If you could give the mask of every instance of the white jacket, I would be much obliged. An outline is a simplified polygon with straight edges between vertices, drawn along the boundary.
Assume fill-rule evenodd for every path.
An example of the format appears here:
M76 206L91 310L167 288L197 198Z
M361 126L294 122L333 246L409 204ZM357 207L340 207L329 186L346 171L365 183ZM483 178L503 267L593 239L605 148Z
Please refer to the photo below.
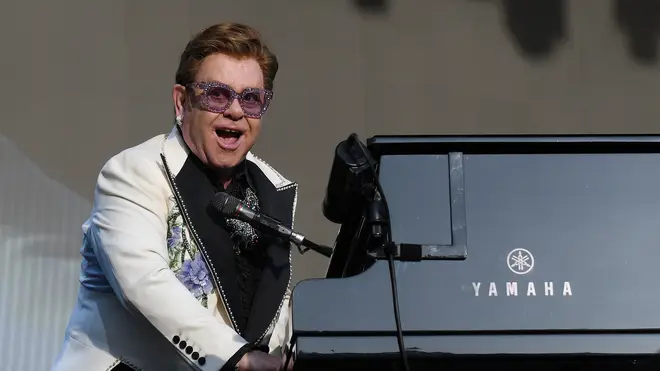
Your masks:
M52 371L108 371L121 361L138 370L220 370L231 357L248 343L266 345L271 353L279 354L289 338L289 307L291 268L290 244L275 240L266 248L272 262L264 272L254 300L249 322L244 334L237 334L234 314L238 309L233 261L229 262L232 250L222 232L209 216L207 207L214 190L198 160L190 153L176 126L169 135L158 136L116 155L105 164L98 178L92 214L83 226L82 261L79 296L66 331L63 348ZM247 158L246 167L257 191L261 210L292 227L297 199L297 184L290 182L267 164L250 153ZM200 282L182 279L187 274L210 279Z

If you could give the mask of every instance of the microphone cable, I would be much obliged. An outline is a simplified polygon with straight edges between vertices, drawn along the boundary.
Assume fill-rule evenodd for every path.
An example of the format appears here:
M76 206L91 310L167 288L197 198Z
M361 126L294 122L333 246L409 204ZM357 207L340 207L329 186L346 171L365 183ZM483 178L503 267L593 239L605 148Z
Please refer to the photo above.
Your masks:
M398 293L396 275L394 264L394 246L389 240L385 246L385 252L387 257L391 287L394 315L396 327L396 333L400 357L404 371L410 371L407 356L400 317ZM389 208L374 165L369 152L354 132L351 136L355 141L366 160L371 172L372 172L376 189L387 211L388 234L390 233L391 227L389 216Z

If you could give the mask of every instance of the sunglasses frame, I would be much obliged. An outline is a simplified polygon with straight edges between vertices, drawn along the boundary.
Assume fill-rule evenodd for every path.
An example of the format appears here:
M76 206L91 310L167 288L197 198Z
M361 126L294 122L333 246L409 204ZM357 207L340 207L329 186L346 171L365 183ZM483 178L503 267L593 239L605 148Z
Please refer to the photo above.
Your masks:
M226 84L218 82L213 82L202 81L200 82L196 82L186 85L186 89L190 89L201 109L209 112L218 113L223 113L230 107L233 102L237 99L246 117L258 119L264 115L269 106L274 93L270 89L250 88L246 88L240 93L236 92L232 87ZM209 102L210 100L208 93L214 88L221 88L226 90L231 94L227 103L222 109L213 108ZM244 105L243 97L247 94L256 92L264 95L264 102L259 112L260 113L248 113ZM199 89L203 91L200 95L194 94L194 89Z

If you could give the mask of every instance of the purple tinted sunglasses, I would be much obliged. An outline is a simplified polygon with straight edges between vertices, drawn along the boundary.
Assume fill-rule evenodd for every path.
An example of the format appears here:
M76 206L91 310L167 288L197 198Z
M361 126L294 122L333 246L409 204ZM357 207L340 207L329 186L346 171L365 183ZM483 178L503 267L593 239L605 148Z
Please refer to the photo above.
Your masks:
M261 118L268 108L273 95L272 91L267 89L251 88L247 88L239 94L232 88L225 84L217 82L196 82L188 85L189 88L194 88L202 90L201 94L195 96L197 104L204 110L216 113L223 113L228 109L235 99L238 99L240 105L245 115L250 118Z

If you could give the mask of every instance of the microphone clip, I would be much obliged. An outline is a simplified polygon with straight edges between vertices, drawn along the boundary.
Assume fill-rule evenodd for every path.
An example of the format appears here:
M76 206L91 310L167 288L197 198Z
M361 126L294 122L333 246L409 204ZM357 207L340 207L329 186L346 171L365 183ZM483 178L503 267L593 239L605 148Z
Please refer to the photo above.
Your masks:
M295 232L293 232L292 237L292 241L296 246L300 254L302 255L311 250L317 253L326 257L331 258L333 252L332 248L327 246L319 245L306 238L302 235ZM293 236L296 235L296 237ZM296 238L296 240L293 239Z

